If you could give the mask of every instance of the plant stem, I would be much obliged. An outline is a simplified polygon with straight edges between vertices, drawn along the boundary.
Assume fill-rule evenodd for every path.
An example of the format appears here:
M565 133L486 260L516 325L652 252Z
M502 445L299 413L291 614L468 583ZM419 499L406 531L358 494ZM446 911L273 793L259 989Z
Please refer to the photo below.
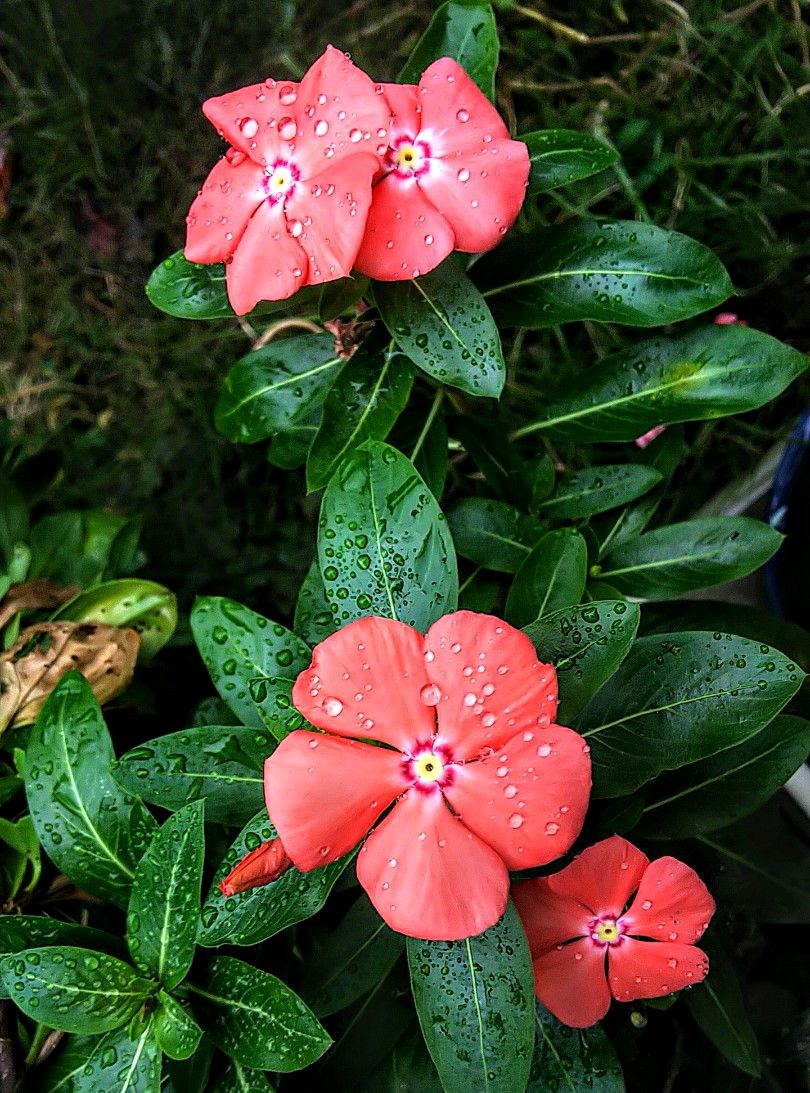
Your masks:
M432 405L417 440L410 457L411 462L414 461L420 450L438 412L444 397L444 388L439 387L435 393Z

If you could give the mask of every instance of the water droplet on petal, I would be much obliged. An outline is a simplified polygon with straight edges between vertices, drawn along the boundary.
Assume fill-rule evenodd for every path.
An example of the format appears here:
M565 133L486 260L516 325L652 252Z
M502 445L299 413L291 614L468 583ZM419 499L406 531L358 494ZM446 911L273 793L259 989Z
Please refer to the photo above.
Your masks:
M646 910L650 910L653 906L651 901L648 899L643 901L641 905L642 909Z
M470 116L468 111L465 109L459 109L456 114L457 120L462 123L466 123L469 119Z
M513 813L509 818L509 826L513 829L518 829L523 825L524 821L523 817L517 813Z
M559 824L554 822L550 822L545 825L545 830L546 834L552 836L557 834L559 830Z
M301 235L303 228L303 223L299 220L296 219L289 222L287 226L290 235L296 238Z
M291 140L295 137L297 129L296 122L288 116L281 119L278 124L278 131L281 138L285 140Z
M239 124L240 132L247 138L252 138L258 132L259 126L257 120L251 117L245 117Z
M322 119L317 122L314 129L316 136L324 136L328 132L329 126L327 121Z
M455 642L450 647L452 653L457 654L461 651L462 647L459 642Z
M356 128L352 128L349 133L349 138L352 143L358 143L362 139L363 135L362 131Z
M514 797L517 793L517 787L511 784L505 786L503 791L505 796L510 799Z
M282 105L292 105L296 100L297 94L294 88L290 85L286 85L280 89L279 96L279 100Z
M337 698L331 697L324 700L323 707L326 714L331 717L337 717L343 710L343 703Z
M552 749L549 744L542 744L537 749L537 755L540 757L546 757L550 755Z
M420 692L420 696L423 703L428 706L436 706L439 702L441 698L441 692L439 688L436 684L428 684L423 687Z

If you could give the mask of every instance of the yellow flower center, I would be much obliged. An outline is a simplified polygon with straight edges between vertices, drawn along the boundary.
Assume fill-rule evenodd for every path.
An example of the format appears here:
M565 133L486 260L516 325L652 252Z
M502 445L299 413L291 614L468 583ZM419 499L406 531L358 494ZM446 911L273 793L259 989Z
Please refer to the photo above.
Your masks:
M413 769L416 776L423 782L431 783L440 780L444 772L444 764L441 759L432 752L428 752L421 755L415 759Z
M609 943L617 940L619 936L619 930L615 922L605 921L598 924L595 931L597 937L601 942Z
M291 190L295 182L292 172L288 166L281 165L267 170L268 176L266 186L269 197L277 197L285 195Z
M394 161L396 166L404 170L415 171L422 167L423 157L420 151L412 143L404 143L397 148L394 154Z

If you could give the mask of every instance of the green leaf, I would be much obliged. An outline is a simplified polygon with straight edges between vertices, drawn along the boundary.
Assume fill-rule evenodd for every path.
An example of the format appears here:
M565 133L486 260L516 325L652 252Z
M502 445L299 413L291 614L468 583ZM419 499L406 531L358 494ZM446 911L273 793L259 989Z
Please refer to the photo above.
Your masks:
M295 631L309 646L314 646L333 633L335 629L329 604L317 559L314 559L301 586L296 604L294 626Z
M46 702L30 735L26 756L26 796L40 843L54 863L76 884L123 907L127 902L135 868L157 825L139 799L129 796L113 779L110 772L114 759L112 744L100 710L88 683L80 674L72 672L62 678Z
M448 384L474 396L497 398L503 389L506 372L498 330L484 299L466 275L450 258L424 276L401 282L376 282L374 289L374 297L384 322L399 346L417 366L441 384Z
M537 506L543 516L559 519L576 519L588 517L628 503L645 494L663 478L662 474L654 468L640 464L617 464L594 466L561 475L552 496Z
M198 801L187 805L170 817L156 833L136 870L127 916L127 941L133 961L142 971L169 989L177 985L189 970L195 952L204 852L203 803Z
M455 59L490 100L494 99L494 84L499 52L499 44L496 24L491 4L450 0L437 9L430 24L415 46L398 79L401 83L418 83L421 74L433 61L446 56Z
M784 537L764 522L745 517L707 517L669 525L645 533L608 554L598 571L598 576L625 594L648 598L667 598L741 577L753 572L773 555Z
M203 1031L190 1012L170 995L161 989L158 994L159 1004L153 1018L155 1036L162 1051L171 1058L177 1060L186 1060L197 1050Z
M723 302L734 290L722 263L708 248L682 234L634 221L578 221L537 231L530 236L511 240L476 265L475 274L500 325L542 328L582 319L646 327L662 325L691 317Z
M307 954L300 990L305 1000L320 1018L334 1013L353 1003L386 976L404 949L404 937L388 928L365 895L360 895L338 926L323 931L316 939L313 951Z
M140 634L141 640L138 657L140 662L149 662L171 637L177 626L177 604L175 595L161 584L137 578L123 578L106 582L79 594L56 611L51 618L85 622L95 622L118 627L131 627Z
M76 562L81 558L84 529L81 512L65 511L43 517L34 524L30 533L31 560L26 579L33 580L47 577L67 584L75 576Z
M429 423L416 454L412 461L416 469L436 499L440 502L448 470L448 449L449 441L446 423L442 415L438 413ZM418 436L414 443L419 444Z
M273 436L267 451L267 459L270 464L285 470L291 470L296 469L305 463L310 447L317 432L317 424L314 421L294 427Z
M778 790L804 762L810 752L810 722L798 717L782 715L776 718L743 743L659 779L651 786L640 824L635 830L643 838L651 839L688 837L723 827L753 812Z
M321 425L310 448L307 463L307 489L311 492L325 486L352 452L366 440L384 440L407 403L413 382L414 370L409 360L392 344L373 334L344 366L325 401Z
M605 1033L599 1024L585 1029L575 1029L562 1024L537 1001L536 1006L536 1025L535 1050L526 1093L547 1093L551 1090L568 1091L575 1093L586 1089L591 1093L624 1093L625 1087L621 1066Z
M207 725L165 735L140 744L124 755L113 767L114 778L126 789L163 808L177 810L193 801L204 801L207 820L220 823L238 824L253 816L263 803L263 764L277 742L268 730L244 726Z
M535 521L525 516L512 506L504 502L483 498L469 497L461 500L448 511L447 518L458 555L486 568L502 572L516 572L529 556L532 544L536 543L542 533Z
M591 750L595 798L620 796L635 790L655 775L708 757L745 741L770 721L797 691L804 674L786 657L766 645L718 632L685 632L639 639L619 668L582 711L574 726L587 740Z
M442 1087L438 1075L427 1050L419 1027L416 1023L410 1031L400 1038L380 1066L372 1075L364 1090L365 1093L442 1093Z
M640 611L638 606L622 600L608 600L579 605L548 614L525 627L524 631L534 644L541 662L555 664L559 689L559 704L557 716L561 724L568 724L582 709L593 695L615 672L631 648L639 625Z
M219 956L212 959L203 986L192 986L197 1014L204 1029L217 1046L240 1063L248 1067L285 1073L303 1068L318 1059L330 1045L331 1039L302 1000L274 976L228 956Z
M446 1093L468 1093L472 1089L496 1093L523 1093L527 1085L534 1042L534 980L526 936L511 901L502 919L483 934L460 941L432 943L411 938L406 940L413 993L422 1032Z
M807 368L807 356L761 332L742 327L707 324L682 334L652 338L609 356L564 387L561 399L544 404L541 419L518 430L520 437L541 430L556 438L575 440L580 443L632 440L658 424L712 419L757 408L774 399Z
M545 478L549 469L548 493L550 494L554 479L553 466L550 460L532 469L521 459L515 447L508 438L505 430L493 425L492 418L475 418L466 416L456 416L451 423L452 435L460 440L462 444L496 494L502 499L519 508L526 508L527 495L533 494L535 488L542 490L542 482L535 483L536 473L540 470L540 479Z
M18 953L24 949L45 947L50 945L98 949L111 952L123 951L123 943L118 937L91 927L41 916L9 914L2 914L0 918L0 956Z
M515 627L525 626L543 616L577 604L583 595L587 578L587 548L584 538L576 531L570 528L546 533L523 562L516 574L507 598L505 616Z
M215 947L221 944L242 945L255 945L292 925L311 917L323 907L333 886L351 859L350 855L322 868L302 874L293 866L270 884L225 898L219 890L218 884L245 856L263 843L277 836L264 808L242 830L228 851L215 876L201 913L201 925L198 940L204 947Z
M700 941L700 946L708 953L710 964L709 974L703 983L685 994L686 1005L692 1017L707 1037L728 1060L742 1071L755 1077L761 1073L761 1062L757 1039L745 1010L740 986L732 964L725 952L709 930Z
M215 409L216 429L229 440L242 443L254 443L297 424L322 403L343 362L336 354L334 336L325 333L300 335L286 339L273 341L237 361L227 376Z
M70 1032L98 1034L119 1027L134 1015L154 989L154 983L140 977L129 965L114 957L82 948L53 946L29 949L0 959L0 974L11 998L27 1016L50 1027Z
M273 1088L263 1072L243 1067L234 1060L230 1060L226 1070L219 1075L212 1085L205 1087L208 1093L272 1093ZM177 1093L185 1093L184 1089Z
M389 445L369 441L351 455L327 489L322 502L318 548L321 571L335 621L340 625L357 618L373 615L395 618L423 632L438 618L455 609L457 598L457 568L451 535L439 506L409 460Z
M518 138L526 143L529 150L530 168L527 196L543 193L601 172L620 158L615 149L589 134L567 129L550 129L522 135Z
M0 843L3 847L0 857L0 888L5 902L13 901L24 887L26 891L32 891L39 881L42 866L40 845L30 816L24 815L14 822L0 816Z
M37 1089L44 1093L113 1093L158 1093L160 1088L161 1062L160 1049L154 1034L153 1022L135 1018L128 1026L114 1030L101 1037L72 1036L53 1062L48 1062L44 1068L37 1067Z
M8 568L12 563L15 546L27 540L29 528L28 508L20 490L11 479L0 472L0 556L4 568Z
M226 597L197 597L190 619L194 639L219 694L244 724L259 728L266 726L281 740L291 728L300 727L300 718L294 712L290 723L290 695L297 675L310 664L311 654L307 645L283 627Z

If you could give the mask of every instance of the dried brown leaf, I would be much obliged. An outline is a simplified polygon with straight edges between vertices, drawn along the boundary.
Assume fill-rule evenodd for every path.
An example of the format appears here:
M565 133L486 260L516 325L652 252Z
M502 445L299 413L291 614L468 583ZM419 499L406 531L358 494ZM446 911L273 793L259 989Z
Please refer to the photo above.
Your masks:
M57 607L74 597L80 590L79 586L60 586L47 579L40 579L35 581L11 585L6 595L0 603L0 629L6 625L18 612L26 610L36 610Z

